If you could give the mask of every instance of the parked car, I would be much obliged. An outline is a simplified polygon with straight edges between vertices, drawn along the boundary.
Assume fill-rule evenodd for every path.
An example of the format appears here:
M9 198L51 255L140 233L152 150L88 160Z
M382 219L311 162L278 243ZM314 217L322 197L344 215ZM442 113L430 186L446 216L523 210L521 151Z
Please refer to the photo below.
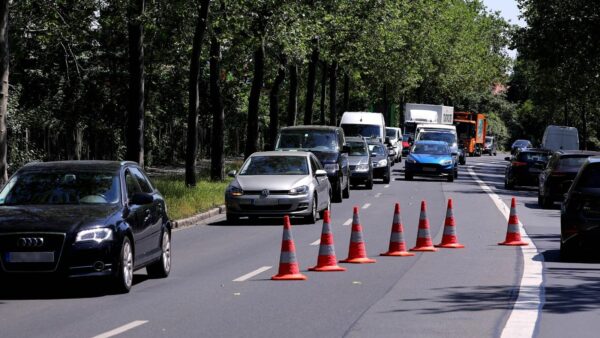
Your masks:
M484 154L488 154L491 156L496 156L497 154L497 147L496 140L494 136L486 136L483 151Z
M395 153L394 156L394 162L397 163L401 162L402 157L403 145L403 141L401 130L400 128L390 127L386 127L386 135L389 141L389 145L393 148Z
M450 150L446 142L442 141L416 141L411 150L410 154L405 161L405 170L404 174L406 180L412 180L414 176L425 176L446 177L449 182L453 182L458 175L457 166Z
M302 151L292 152L271 151L254 153L246 159L239 172L232 171L227 174L234 178L225 191L226 211L227 222L236 223L241 216L257 217L262 216L281 216L285 215L305 217L309 223L314 223L323 212L330 209L330 202L331 186L328 179L327 174L314 154Z
M538 205L543 208L550 208L555 201L562 201L565 194L569 187L565 182L572 181L587 158L591 156L599 156L600 152L571 150L556 151L551 157L545 169L539 174Z
M359 184L365 184L367 189L373 189L373 169L371 163L371 159L367 142L364 138L356 137L349 137L345 139L349 151L348 153L348 157L350 165L350 181L353 186Z
M108 277L116 292L128 292L132 286L134 271L145 267L149 275L155 277L168 277L171 266L171 224L168 218L164 199L138 165L132 162L90 161L66 161L27 164L14 174L0 192L0 275L9 276L20 275L24 276L97 277Z
M573 127L563 126L551 125L547 126L543 135L542 142L542 148L549 149L554 151L559 150L579 150L579 137L577 128Z
M310 151L318 158L327 174L332 187L332 195L331 200L334 202L342 202L342 198L349 198L350 190L350 172L347 154L347 149L344 148L345 142L345 137L344 132L340 127L320 126L294 126L290 127L285 127L280 130L276 144L275 150L295 150Z
M383 143L370 140L368 143L369 151L371 157L371 161L373 170L373 178L382 178L384 183L388 184L391 180L391 166L390 162L387 147Z
M529 140L519 139L515 141L514 141L512 145L511 146L511 155L513 155L519 150L527 148L533 148L533 147L532 143Z
M505 170L504 189L513 189L517 186L538 186L538 177L548 162L551 152L545 149L528 148L526 149L519 150L511 157L505 157L505 160L510 162L510 163Z
M600 244L600 157L594 156L587 159L572 182L566 182L570 187L562 204L561 211L561 224L560 255L562 259L569 260L573 258L581 251L589 249L594 253L598 253L597 249Z

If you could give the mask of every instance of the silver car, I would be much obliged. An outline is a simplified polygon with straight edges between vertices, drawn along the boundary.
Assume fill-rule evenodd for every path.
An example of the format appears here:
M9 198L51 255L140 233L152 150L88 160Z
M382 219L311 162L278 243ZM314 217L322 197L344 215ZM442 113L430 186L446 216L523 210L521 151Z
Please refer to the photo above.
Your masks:
M240 217L247 216L251 218L259 216L280 216L285 215L305 217L309 223L314 223L325 210L329 210L330 204L331 187L325 171L316 157L311 152L291 151L273 151L269 152L257 152L248 157L241 167L240 172L233 171L228 174L235 178L225 190L226 212L228 222L237 222Z

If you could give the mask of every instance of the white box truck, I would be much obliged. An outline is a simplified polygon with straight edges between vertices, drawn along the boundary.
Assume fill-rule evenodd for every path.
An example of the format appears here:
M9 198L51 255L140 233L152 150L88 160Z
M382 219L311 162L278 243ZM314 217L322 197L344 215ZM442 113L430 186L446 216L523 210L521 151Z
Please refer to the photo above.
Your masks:
M425 123L453 125L454 107L449 106L426 104L407 103L405 106L404 116L405 114L404 129L404 133L411 134L414 139L415 133L416 124L427 124Z

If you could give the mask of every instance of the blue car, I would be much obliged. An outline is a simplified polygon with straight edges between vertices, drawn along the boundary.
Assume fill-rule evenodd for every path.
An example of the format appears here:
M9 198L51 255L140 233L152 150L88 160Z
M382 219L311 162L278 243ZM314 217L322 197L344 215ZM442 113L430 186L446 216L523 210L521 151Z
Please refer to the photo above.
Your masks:
M405 162L405 180L412 180L414 176L423 176L446 177L449 182L453 182L458 173L457 165L452 156L451 151L446 142L440 141L416 141L413 146Z

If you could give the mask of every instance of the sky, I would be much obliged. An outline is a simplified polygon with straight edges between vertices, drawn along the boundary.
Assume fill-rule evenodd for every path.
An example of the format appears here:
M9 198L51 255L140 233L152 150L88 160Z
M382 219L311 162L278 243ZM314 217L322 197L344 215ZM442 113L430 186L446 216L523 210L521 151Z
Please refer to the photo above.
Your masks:
M519 18L520 12L517 6L517 0L483 0L484 5L488 8L488 10L493 12L500 11L500 15L505 18L508 22L512 24L516 24L520 26L525 26L526 24L523 20ZM506 50L509 56L514 59L516 58L516 51L512 50Z

